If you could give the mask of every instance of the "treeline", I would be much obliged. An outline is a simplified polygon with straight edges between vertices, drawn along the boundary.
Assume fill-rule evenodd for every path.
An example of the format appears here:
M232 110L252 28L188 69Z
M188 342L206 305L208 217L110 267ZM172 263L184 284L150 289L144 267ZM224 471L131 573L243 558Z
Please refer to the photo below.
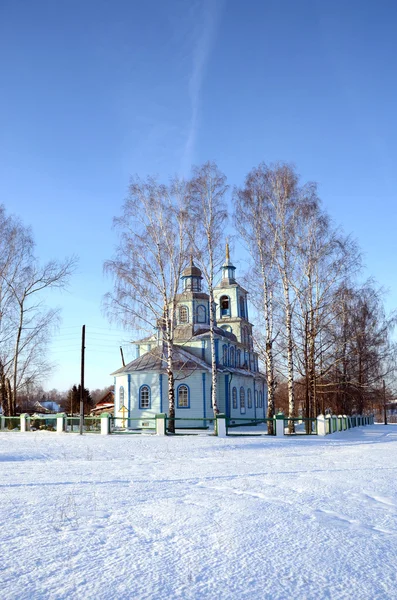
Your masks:
M333 224L320 202L315 183L301 184L292 166L279 164L272 167L262 164L249 173L243 186L235 191L235 220L238 230L250 253L252 266L250 281L253 301L257 307L260 323L257 345L266 364L269 395L269 412L273 411L276 403L284 408L287 400L289 415L301 414L309 418L329 410L338 413L364 412L383 400L382 381L394 374L397 348L390 338L396 321L395 315L385 316L381 291L371 279L360 284L357 276L362 266L360 251L356 243Z
M212 354L212 405L218 413L214 335L216 330L213 290L224 256L226 219L237 233L236 241L244 246L250 258L250 268L245 283L256 310L255 343L266 372L268 391L268 417L272 416L276 408L285 408L290 416L312 417L327 410L344 413L361 412L372 407L374 400L380 398L383 379L391 380L395 366L396 348L391 338L396 315L386 316L383 305L382 292L371 279L360 284L362 262L359 248L353 239L335 226L322 206L314 183L301 183L294 167L283 163L272 165L261 164L248 174L243 184L231 191L216 164L210 162L194 169L190 180L175 179L164 185L152 177L133 179L121 216L114 220L121 237L115 257L106 263L105 269L114 278L114 290L105 298L109 317L128 327L152 332L153 323L158 324L167 364L169 409L171 419L175 413L173 352L176 302L180 287L180 277L191 256L201 269L210 299L210 331Z
M53 366L47 357L47 349L51 334L57 326L59 317L59 309L47 309L43 302L43 294L50 289L64 287L75 267L76 258L68 258L63 261L52 260L42 265L35 255L35 245L31 230L14 217L6 214L4 207L0 206L0 402L4 415L15 416L18 405L18 395L25 392L42 381Z
M16 412L19 413L25 412L31 414L41 412L40 406L53 410L45 404L51 403L55 406L58 406L63 413L79 415L80 411L80 392L81 386L76 384L66 391L60 391L55 388L46 392L40 385L31 387L25 390L18 395L18 403ZM113 386L108 386L104 388L98 388L91 390L85 387L83 396L84 404L84 413L88 415L98 402L104 398L107 394L113 390Z

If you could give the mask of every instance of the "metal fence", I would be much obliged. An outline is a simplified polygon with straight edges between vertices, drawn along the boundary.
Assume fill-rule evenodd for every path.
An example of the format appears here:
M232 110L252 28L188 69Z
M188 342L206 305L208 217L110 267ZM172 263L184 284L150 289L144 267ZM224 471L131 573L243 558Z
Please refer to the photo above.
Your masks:
M50 416L32 416L27 418L27 430L35 431L36 430L41 430L56 431L57 425L56 415Z
M284 418L284 431L285 435L317 435L317 420L314 418L306 418L297 417L293 418Z
M1 419L3 422L3 426L4 430L13 431L20 431L21 427L20 422L20 417L14 417L2 416Z
M230 417L226 419L226 427L227 435L239 436L276 435L276 427L274 419L270 419L264 418L260 419L246 418L232 418Z
M172 426L174 423L175 435L189 435L210 434L214 434L214 419L209 418L191 417L179 417L171 418L167 416L166 419L166 427L167 431L172 430Z
M154 434L156 431L156 421L155 417L144 418L138 418L116 417L110 416L110 433L115 434L143 434L141 433Z

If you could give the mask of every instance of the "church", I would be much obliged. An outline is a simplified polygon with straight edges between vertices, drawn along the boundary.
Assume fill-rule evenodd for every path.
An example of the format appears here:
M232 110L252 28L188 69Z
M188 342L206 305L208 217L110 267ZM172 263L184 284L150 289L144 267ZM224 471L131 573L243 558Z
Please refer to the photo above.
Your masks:
M260 419L266 417L267 403L265 376L259 371L258 356L253 347L252 328L248 313L247 292L235 279L236 267L230 262L229 249L226 245L226 260L222 267L222 279L214 289L216 312L215 344L217 368L217 391L219 411L231 419ZM211 400L211 353L209 323L209 295L202 290L202 273L192 260L182 274L182 292L177 296L174 359L176 428L206 428L214 415ZM115 396L114 416L126 423L133 429L152 427L155 414L168 413L168 403L166 365L158 330L153 335L136 342L136 359L114 372Z

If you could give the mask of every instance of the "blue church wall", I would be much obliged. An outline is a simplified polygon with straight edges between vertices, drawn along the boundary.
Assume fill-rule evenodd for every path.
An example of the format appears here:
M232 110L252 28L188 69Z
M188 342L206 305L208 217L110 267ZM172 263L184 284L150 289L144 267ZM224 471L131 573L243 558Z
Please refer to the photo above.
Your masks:
M206 418L211 413L208 403L210 396L210 390L209 386L210 380L210 373L197 370L189 376L176 382L175 387L175 415L177 419L183 419L177 422L177 427L203 427L202 419ZM178 393L182 386L188 386L189 403L188 407L180 407L178 400ZM199 421L185 421L184 418L189 419L197 418ZM203 374L204 376L204 385L203 382Z
M124 374L116 377L115 390L115 416L133 419L148 419L161 412L168 412L167 375L156 372ZM252 377L242 375L218 373L218 408L232 419L251 418L264 418L267 411L267 400L266 387L263 380L256 380ZM203 419L213 419L213 411L211 399L212 380L210 371L203 371L198 369L187 377L178 379L178 373L175 373L175 415L178 420L177 427L200 427L204 426ZM149 397L150 403L149 407L140 408L140 399L143 387L145 388L144 401ZM124 395L124 407L131 407L126 415L120 409L120 398ZM139 421L131 421L129 425L139 427ZM236 388L236 403L233 402L233 388ZM180 386L185 386L183 394L179 394ZM199 421L189 421L195 418ZM177 402L179 395L181 402Z
M264 413L262 409L257 408L255 404L255 387L260 386L261 391L263 387L260 381L255 382L253 378L233 375L229 384L230 390L229 396L230 416L231 419L246 419L263 418ZM233 388L237 391L234 395Z
M120 386L124 388L125 407L129 408L128 417L132 419L136 418L143 419L152 417L156 414L161 412L160 389L160 385L159 374L154 372L148 372L146 373L136 373L126 374L116 377L115 416L122 418L123 414L120 410L119 400L120 396ZM150 404L149 408L139 409L140 399L140 391L144 385L149 387Z

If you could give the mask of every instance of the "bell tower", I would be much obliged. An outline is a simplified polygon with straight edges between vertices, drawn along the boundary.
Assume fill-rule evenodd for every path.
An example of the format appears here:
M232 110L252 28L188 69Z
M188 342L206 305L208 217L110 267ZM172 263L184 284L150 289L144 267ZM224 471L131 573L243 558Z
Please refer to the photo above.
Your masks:
M202 274L200 269L193 263L193 257L191 257L190 263L184 270L181 277L182 281L182 291L177 297L177 302L175 320L176 327L175 332L176 339L191 339L195 332L208 325L209 321L209 296L202 291Z
M253 348L252 339L252 325L248 319L248 309L247 300L248 292L236 281L235 276L236 267L231 263L230 256L229 246L226 242L226 252L225 261L222 267L222 278L220 282L214 289L214 297L217 304L216 314L217 316L217 325L222 328L235 334L238 340L244 347L247 351L251 352Z

